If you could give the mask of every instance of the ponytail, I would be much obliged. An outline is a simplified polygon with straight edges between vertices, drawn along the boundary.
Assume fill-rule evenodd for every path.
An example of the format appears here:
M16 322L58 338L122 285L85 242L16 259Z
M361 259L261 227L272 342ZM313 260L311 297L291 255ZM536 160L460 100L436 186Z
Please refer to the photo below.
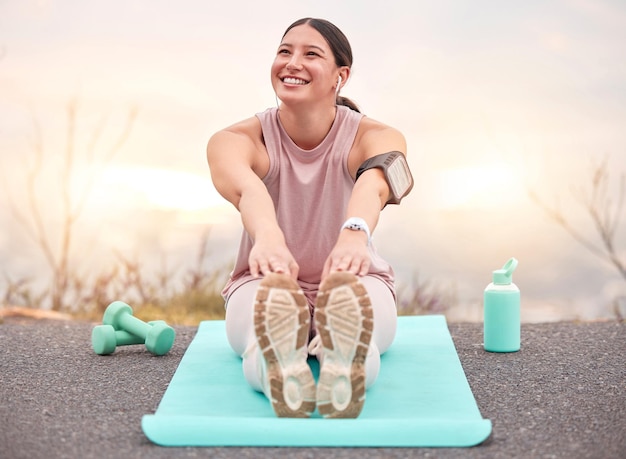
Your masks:
M361 113L359 108L356 103L353 102L353 101L346 97L342 96L337 96L336 100L336 104L339 105L345 106L359 113Z

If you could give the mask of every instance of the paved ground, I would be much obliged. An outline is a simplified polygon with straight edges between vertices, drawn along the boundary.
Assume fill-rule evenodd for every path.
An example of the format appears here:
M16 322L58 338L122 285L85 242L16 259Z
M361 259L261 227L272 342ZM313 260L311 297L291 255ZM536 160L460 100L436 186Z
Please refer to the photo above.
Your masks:
M195 334L195 327L177 327L177 338L171 353L157 358L136 346L122 348L109 357L95 356L90 347L91 324L63 322L21 322L11 319L0 325L0 457L4 459L29 458L244 458L261 457L284 458L311 458L331 455L335 458L573 458L626 458L626 324L617 322L536 324L522 326L522 351L511 354L490 354L481 350L482 330L479 324L451 324L450 329L469 382L484 417L493 420L493 435L479 447L460 449L424 449L222 448L164 448L151 444L143 434L140 423L142 415L154 412L185 350Z

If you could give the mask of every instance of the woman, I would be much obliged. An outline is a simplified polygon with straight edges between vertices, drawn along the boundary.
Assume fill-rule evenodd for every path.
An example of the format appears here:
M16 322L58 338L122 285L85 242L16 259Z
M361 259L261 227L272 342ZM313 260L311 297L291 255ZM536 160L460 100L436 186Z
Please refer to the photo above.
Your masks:
M226 301L226 332L230 345L243 359L243 373L253 388L266 394L278 416L308 417L316 410L325 417L358 417L364 404L365 389L375 381L380 365L380 356L393 342L397 321L393 269L376 253L370 239L385 204L398 201L413 185L404 158L407 143L399 131L359 114L358 107L338 94L351 74L352 56L350 45L342 32L327 20L304 18L291 25L284 34L271 69L271 81L280 105L214 134L207 145L207 156L215 188L240 211L244 230L236 264L223 293ZM391 181L385 164L378 162L392 157L401 163L400 184ZM307 360L309 352L317 356L321 364L317 388Z

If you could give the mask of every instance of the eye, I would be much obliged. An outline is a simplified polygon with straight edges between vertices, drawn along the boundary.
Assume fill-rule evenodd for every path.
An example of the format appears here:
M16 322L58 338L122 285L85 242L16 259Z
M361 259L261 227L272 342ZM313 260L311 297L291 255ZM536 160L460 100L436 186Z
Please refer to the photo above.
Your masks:
M278 50L277 54L286 54L284 55L290 54L289 50L285 48L283 48Z
M309 51L308 53L307 51L307 56L318 56L319 58L319 54L318 53L313 51Z

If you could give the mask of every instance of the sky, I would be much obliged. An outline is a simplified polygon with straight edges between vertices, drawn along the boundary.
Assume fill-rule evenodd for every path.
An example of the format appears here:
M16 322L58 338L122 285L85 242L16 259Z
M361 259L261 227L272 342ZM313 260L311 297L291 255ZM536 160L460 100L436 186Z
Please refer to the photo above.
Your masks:
M43 260L9 210L8 200L25 210L24 175L32 164L38 131L44 155L43 170L36 184L51 237L59 217L59 164L68 144L67 106L75 100L76 118L74 143L77 173L71 185L75 196L89 188L89 200L77 224L76 261L93 270L112 262L111 250L119 250L153 261L165 255L182 264L195 249L199 235L209 226L216 266L233 257L241 229L237 212L213 190L204 152L209 137L216 131L276 104L268 73L280 38L289 24L302 17L322 17L335 23L349 37L355 58L352 75L341 93L357 102L366 115L400 129L407 139L409 160L417 185L401 206L386 208L374 236L378 251L394 265L399 284L409 284L415 277L454 292L459 301L450 316L478 321L482 292L494 271L514 255L521 262L513 278L522 291L525 321L606 317L613 297L626 294L625 281L607 264L593 256L544 215L528 196L531 189L550 204L557 203L580 231L593 238L594 230L572 191L588 186L591 166L605 159L610 163L612 196L617 197L617 181L626 171L626 5L619 1L570 0L509 2L491 0L395 1L362 0L334 1L183 1L0 0L0 176L5 184L0 211L0 258L4 271L14 277L44 273ZM114 146L132 109L137 113L128 137L118 152ZM615 242L622 259L626 259L626 219L624 215ZM117 151L111 162L104 159L109 151Z

